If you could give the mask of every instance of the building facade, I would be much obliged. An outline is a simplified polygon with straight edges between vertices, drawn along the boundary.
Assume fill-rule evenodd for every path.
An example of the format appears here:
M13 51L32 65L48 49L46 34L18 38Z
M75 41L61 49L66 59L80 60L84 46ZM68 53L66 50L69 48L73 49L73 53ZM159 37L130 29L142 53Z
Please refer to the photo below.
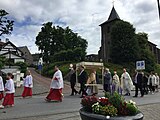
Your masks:
M23 52L18 48L11 42L8 40L7 39L5 44L5 42L0 42L0 55L3 56L8 59L8 60L10 64L18 62L25 62L25 58L23 56Z
M33 59L32 55L29 50L27 46L23 46L21 47L17 47L23 52L23 56L25 59L27 64L29 65L33 65Z
M101 46L99 51L98 52L98 56L100 61L107 62L113 61L111 59L111 57L110 48L112 43L111 36L111 30L112 26L116 23L114 22L121 20L116 11L114 7L114 5L109 16L108 20L101 24L100 23L101 31ZM158 46L157 45L149 41L148 40L148 44L149 48L154 55L156 59L156 62L160 64L160 49L156 47Z

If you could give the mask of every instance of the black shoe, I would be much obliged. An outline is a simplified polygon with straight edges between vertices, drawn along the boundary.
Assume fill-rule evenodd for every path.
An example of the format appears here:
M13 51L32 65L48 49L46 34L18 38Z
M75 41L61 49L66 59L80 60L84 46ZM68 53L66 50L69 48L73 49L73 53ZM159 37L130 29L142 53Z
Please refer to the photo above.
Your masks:
M123 96L128 96L128 93L127 93Z
M74 94L69 95L72 96L74 96Z
M132 97L136 97L138 96L134 96Z
M78 93L78 91L76 91L75 94L76 96Z

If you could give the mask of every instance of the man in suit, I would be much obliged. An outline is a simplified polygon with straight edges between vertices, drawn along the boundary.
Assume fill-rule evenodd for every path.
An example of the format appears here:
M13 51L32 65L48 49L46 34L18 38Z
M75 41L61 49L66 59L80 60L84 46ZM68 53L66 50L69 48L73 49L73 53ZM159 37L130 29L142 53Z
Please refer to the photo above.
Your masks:
M74 65L72 70L73 72L71 75L70 79L71 89L72 89L71 96L73 96L75 92L76 95L78 92L75 88L76 82L76 65Z
M86 81L87 83L88 76L84 69L85 67L82 65L79 67L80 73L78 77L78 81L80 84L80 89L79 93L80 95L82 91L82 95L81 98L85 96L86 95L87 95L86 91L85 90L86 86L85 88Z
M144 95L144 90L143 86L144 82L143 84L144 73L141 71L142 72L137 72L137 74L135 76L135 82L134 80L135 86L135 96L133 97L138 97L138 89L140 89L141 97L145 96Z

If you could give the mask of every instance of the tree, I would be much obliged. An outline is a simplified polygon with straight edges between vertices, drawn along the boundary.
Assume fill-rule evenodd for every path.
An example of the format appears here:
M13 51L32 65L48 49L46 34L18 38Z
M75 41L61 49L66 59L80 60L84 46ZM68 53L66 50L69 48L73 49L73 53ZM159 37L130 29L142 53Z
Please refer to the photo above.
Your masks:
M10 20L6 17L8 14L6 11L1 9L0 12L0 36L2 36L4 34L11 34L11 30L12 32L13 30L14 21Z
M135 28L132 27L134 26L129 23L124 21L117 21L113 26L111 30L111 38L112 42L111 47L111 58L114 63L123 64L133 62L135 62L138 57L139 56L137 50L138 52L139 47L138 46L138 42L136 38L135 37Z
M6 62L6 58L2 56L0 56L0 69L4 66Z
M43 56L43 58L46 63L56 61L74 61L75 59L79 60L83 60L86 53L87 43L88 45L87 41L79 36L78 35L78 34L73 32L69 27L63 28L59 26L53 26L52 22L48 22L48 23L43 24L43 26L38 34L36 38L36 44L42 52ZM78 48L80 48L82 53L80 54L73 52ZM72 57L77 55L74 54L78 54L79 59L76 58L78 57Z
M156 61L155 57L151 52L149 49L148 42L148 35L145 33L140 33L136 34L136 39L138 40L139 48L140 48L139 51L140 55L139 53L140 57L139 55L139 60L145 60L145 69L146 67L145 71L147 72L154 71L156 64L155 60Z

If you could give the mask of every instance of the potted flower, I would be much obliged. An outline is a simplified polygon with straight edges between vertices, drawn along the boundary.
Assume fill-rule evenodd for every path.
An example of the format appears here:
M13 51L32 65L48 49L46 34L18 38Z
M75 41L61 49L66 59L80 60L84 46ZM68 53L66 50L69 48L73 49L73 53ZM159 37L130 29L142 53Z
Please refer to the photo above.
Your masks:
M123 96L120 95L116 92L115 91L112 95L106 92L104 97L97 98L96 96L87 96L83 98L82 99L81 101L82 107L79 112L80 112L80 117L81 115L82 120L108 120L106 119L115 120L142 120L143 118L143 114L139 111L137 105L136 107L136 103L131 100L130 101L126 101Z

